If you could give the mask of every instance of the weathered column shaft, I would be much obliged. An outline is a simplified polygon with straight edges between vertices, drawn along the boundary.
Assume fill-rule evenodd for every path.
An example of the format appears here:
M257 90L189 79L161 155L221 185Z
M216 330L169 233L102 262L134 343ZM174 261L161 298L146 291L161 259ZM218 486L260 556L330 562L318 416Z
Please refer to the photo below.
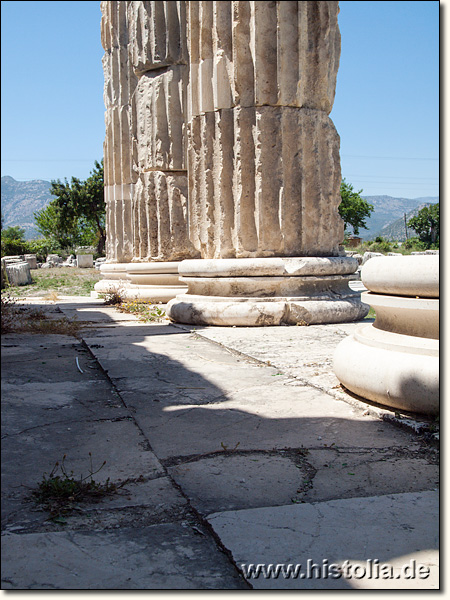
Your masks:
M96 285L96 290L102 292L120 285L125 296L146 300L165 301L186 290L178 281L178 260L197 256L188 236L188 199L186 148L187 91L188 71L185 1L120 1L102 3L102 40L106 51L104 60L106 117L107 132L105 144L105 189L107 204L107 262L102 268L103 280Z
M106 228L107 232L106 253L109 260L115 262L124 262L130 260L133 256L132 207L132 190L137 178L132 166L131 100L137 81L128 59L128 36L126 12L126 2L112 1L101 3L102 12L101 39L104 50L103 65L105 82L104 91L106 132L104 146L104 170L106 213Z
M107 207L107 257L109 262L152 261L168 261L195 256L188 235L188 226L186 144L186 99L188 75L185 2L132 2L119 1L114 2L102 2L102 41L105 51L103 62L105 75L106 135L104 147L105 161L105 195Z
M339 137L328 115L333 103L340 48L340 36L337 22L338 2L188 2L190 66L189 103L189 149L188 154L191 239L203 258L294 256L336 256L343 237L343 223L338 213L340 178Z

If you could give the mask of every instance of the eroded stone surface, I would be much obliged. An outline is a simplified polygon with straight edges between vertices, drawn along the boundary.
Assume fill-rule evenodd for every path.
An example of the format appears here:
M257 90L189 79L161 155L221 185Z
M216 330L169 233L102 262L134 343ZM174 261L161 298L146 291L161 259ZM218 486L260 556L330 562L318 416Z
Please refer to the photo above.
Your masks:
M108 371L119 392L142 428L152 440L152 447L161 459L223 451L223 446L245 450L281 450L287 447L296 448L325 447L337 442L344 447L381 448L389 444L391 426L342 402L338 402L328 394L284 375L279 368L253 364L243 357L233 354L194 335L151 335L151 328L146 335L130 329L122 340L108 337L86 339L103 368ZM305 361L314 361L307 344L302 345L301 338L298 343ZM408 433L397 431L396 436L399 444L412 442ZM259 330L244 330L244 340L265 331ZM243 340L243 334L237 329L227 329L229 333L234 332L237 339ZM272 341L272 349L277 343L275 334L265 336ZM293 335L301 336L303 328L293 328ZM274 328L273 332L288 333L288 328ZM287 344L283 355L288 359L289 351ZM206 378L201 375L205 368L209 372ZM302 366L296 371L302 377Z
M2 536L2 552L5 559L3 565L3 589L185 589L243 589L247 587L240 579L224 554L217 553L213 542L183 523L169 523L145 527L98 532L83 531L79 532L36 533L24 536L10 533ZM43 576L42 556L46 556L46 568Z
M105 190L107 235L106 254L109 262L129 263L133 260L173 260L195 256L187 235L186 111L186 93L188 74L186 60L186 19L184 2L102 2L102 43L106 53L103 60L105 83L106 128L105 147Z
M190 43L192 115L226 108L271 105L314 108L329 113L333 104L337 71L340 53L340 35L337 21L338 7L336 2L284 2L276 6L272 3L258 2L253 5L240 2L220 1L204 3L198 2L188 2Z
M209 516L209 521L228 549L232 551L236 563L245 566L261 564L301 564L303 577L250 578L254 589L376 589L380 586L390 589L439 589L438 551L439 545L439 525L434 519L437 510L438 492L428 491L332 501L319 503L218 513ZM347 570L354 578L332 577L326 568L332 564L343 566L347 560L349 565L365 565L365 577L360 577L362 570L356 571ZM367 560L393 566L393 577L387 578L370 576ZM411 566L411 560L430 568L427 578L411 577L412 570L400 572L403 565ZM307 570L308 561L320 566L314 570ZM359 543L360 535L365 539L364 547ZM358 524L356 536L355 523Z
M167 306L167 313L170 319L176 322L194 325L209 325L251 327L268 327L278 325L314 325L320 323L340 323L360 320L368 313L368 307L360 302L359 296L350 291L341 293L323 292L309 297L266 297L273 285L269 282L266 289L260 287L261 297L243 295L239 297L207 296L185 294L170 301ZM186 283L189 278L181 278Z
M187 460L169 469L170 474L189 496L194 506L203 514L220 511L265 506L276 506L290 503L298 497L297 493L309 476L307 469L301 462L297 464L287 456L261 453L251 453L239 454L238 447L234 452L232 447L230 455L214 456L198 460Z
M190 218L191 240L204 259L215 258L286 256L337 256L343 237L343 222L338 214L340 175L339 138L332 122L325 112L304 108L262 106L256 107L225 109L194 116L189 124L189 147L188 151Z

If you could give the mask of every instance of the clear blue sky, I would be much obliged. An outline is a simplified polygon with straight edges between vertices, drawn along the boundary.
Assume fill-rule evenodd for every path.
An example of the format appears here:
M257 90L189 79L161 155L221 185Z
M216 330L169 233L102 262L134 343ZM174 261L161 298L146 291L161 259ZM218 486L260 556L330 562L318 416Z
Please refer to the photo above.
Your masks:
M342 37L342 49L335 103L331 116L341 137L341 160L343 176L365 195L387 195L412 198L439 195L439 1L357 1L340 1L339 23ZM103 53L100 41L100 1L33 2L2 1L1 41L2 123L2 175L9 175L18 180L87 178L96 160L101 159L104 134L103 77L101 60Z

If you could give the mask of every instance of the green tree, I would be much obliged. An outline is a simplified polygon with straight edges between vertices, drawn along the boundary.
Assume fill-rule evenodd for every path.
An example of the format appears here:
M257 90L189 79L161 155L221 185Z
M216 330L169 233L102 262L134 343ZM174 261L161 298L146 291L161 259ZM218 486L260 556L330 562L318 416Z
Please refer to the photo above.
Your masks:
M51 245L64 249L72 249L81 243L78 219L63 219L61 210L54 199L44 208L40 211L33 213L38 231L49 241Z
M25 230L17 226L10 226L1 230L1 252L2 256L18 255L28 253L28 246L25 237Z
M1 230L1 237L2 241L16 240L21 242L25 242L25 230L17 226L10 226Z
M106 236L105 227L105 209L103 185L103 165L96 161L94 169L86 182L72 176L70 184L66 179L63 184L60 180L52 181L50 191L55 197L48 206L34 215L38 230L47 239L65 249L73 249L78 245L88 245L97 244L97 253L102 254L104 249Z
M439 244L440 231L439 212L439 203L436 203L421 209L416 216L411 218L406 224L418 234L420 241L424 242L428 248L432 245Z
M97 244L97 252L102 255L106 239L103 164L95 161L95 167L86 181L82 181L72 176L70 185L67 180L63 183L59 180L51 182L50 192L56 197L54 202L59 211L58 218L60 225L70 231L76 222L82 236L85 240L89 238L89 232Z
M338 210L340 215L344 221L346 233L350 226L353 230L354 235L358 236L360 228L367 229L366 223L366 219L369 218L374 209L373 205L372 205L361 197L362 190L354 191L353 186L344 179L343 178L340 189L341 199L341 203Z

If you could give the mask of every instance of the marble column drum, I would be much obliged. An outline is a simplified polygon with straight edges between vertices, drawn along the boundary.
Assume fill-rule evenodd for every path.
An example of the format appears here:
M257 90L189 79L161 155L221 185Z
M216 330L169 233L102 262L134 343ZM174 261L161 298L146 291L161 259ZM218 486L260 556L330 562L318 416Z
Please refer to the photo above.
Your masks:
M348 287L348 280L357 269L356 261L345 257L340 247L344 233L344 224L338 213L341 178L338 135L329 115L333 104L340 53L340 35L337 21L338 2L220 2L188 2L189 60L188 112L188 168L189 236L201 259L183 261L178 269L189 292L169 303L168 314L173 320L193 324L257 326L261 325L326 323L358 320L366 315L369 308L360 302L360 295Z
M363 294L363 301L372 306L377 314L374 324L361 326L354 334L339 344L334 355L334 372L343 385L352 392L370 401L396 409L431 415L439 414L439 256L406 256L402 257L374 257L362 267L362 281L369 291Z

